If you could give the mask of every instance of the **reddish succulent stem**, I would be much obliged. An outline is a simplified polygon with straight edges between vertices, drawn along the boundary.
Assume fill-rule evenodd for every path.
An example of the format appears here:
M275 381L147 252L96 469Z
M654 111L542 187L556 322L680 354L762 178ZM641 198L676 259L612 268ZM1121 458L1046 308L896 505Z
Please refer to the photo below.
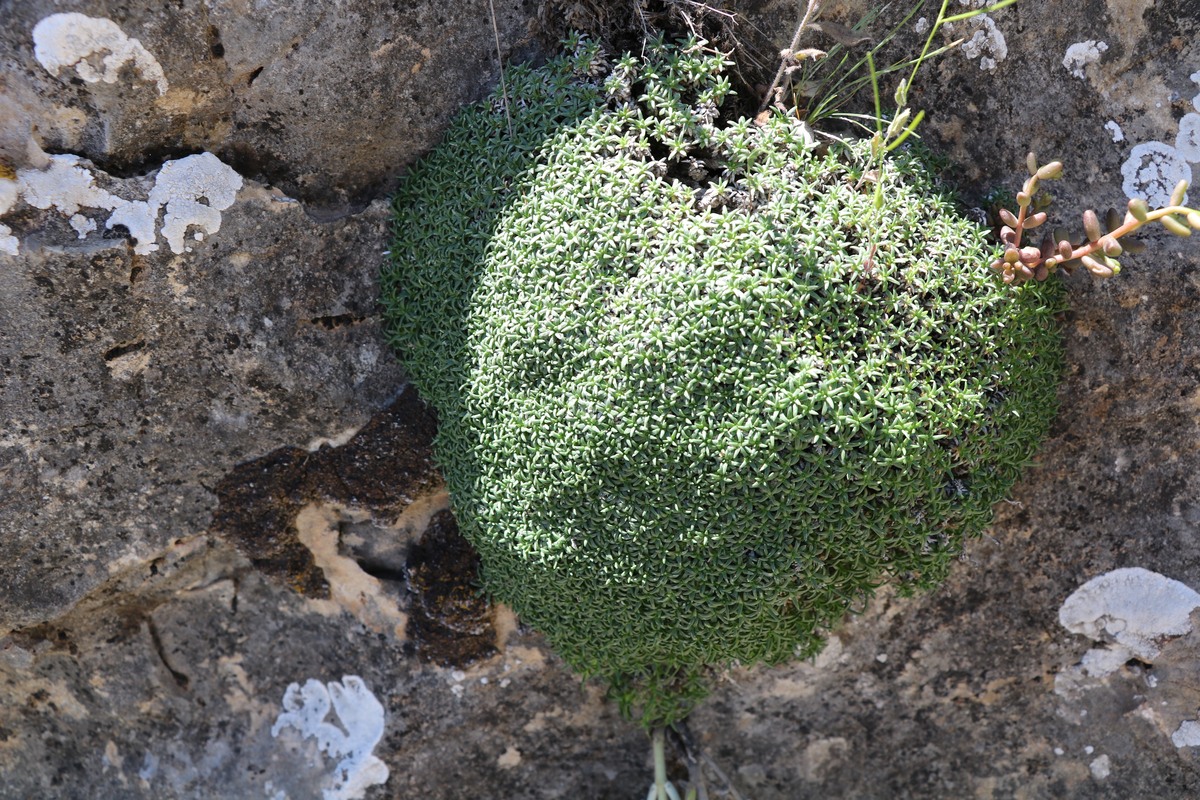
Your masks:
M1058 161L1039 167L1032 152L1027 158L1030 174L1017 198L1019 210L1015 217L1009 210L1001 210L1001 217L1007 221L1002 238L1006 247L1003 258L993 263L993 268L1003 272L1005 282L1021 283L1028 279L1045 280L1051 271L1061 266L1069 273L1080 261L1094 277L1110 277L1121 270L1116 258L1123 250L1118 240L1151 222L1161 221L1169 231L1178 235L1189 235L1189 228L1200 230L1200 211L1184 206L1180 202L1187 188L1186 182L1180 182L1172 196L1172 205L1150 211L1143 200L1131 200L1124 222L1103 233L1094 210L1084 213L1084 225L1088 241L1078 246L1046 236L1040 247L1023 245L1026 227L1038 227L1046 221L1045 213L1036 212L1034 224L1030 225L1029 211L1041 179L1054 179L1061 175L1062 165ZM1180 221L1179 217L1187 219L1187 226Z
M1114 239L1118 239L1135 231L1147 223L1152 222L1173 214L1186 215L1196 210L1185 206L1172 205L1150 212L1144 221L1135 219L1127 219L1122 225L1106 234ZM1100 248L1098 241L1084 244L1073 250L1070 258L1077 258L1097 252Z

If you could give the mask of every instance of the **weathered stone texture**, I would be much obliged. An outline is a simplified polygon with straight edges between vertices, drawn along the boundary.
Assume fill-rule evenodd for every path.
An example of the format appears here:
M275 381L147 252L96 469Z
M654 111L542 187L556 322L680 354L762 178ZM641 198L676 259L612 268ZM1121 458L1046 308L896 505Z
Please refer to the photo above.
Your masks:
M0 630L0 798L320 797L335 763L310 741L270 734L288 684L360 675L385 708L385 735L374 751L392 774L365 797L642 797L650 776L646 739L503 611L478 606L437 475L426 469L431 420L401 392L405 380L379 329L374 295L389 220L382 192L437 139L454 110L496 80L487 4L239 2L175 3L0 1L0 170L45 168L49 153L76 153L95 186L124 202L148 199L165 160L212 151L244 179L217 230L189 227L184 247L104 227L112 209L85 206L79 216L18 201L0 213ZM691 721L692 730L747 798L1185 798L1200 792L1200 756L1182 726L1198 717L1196 632L1164 642L1158 661L1124 663L1075 691L1062 683L1096 644L1061 627L1057 610L1081 583L1119 567L1145 567L1200 590L1200 249L1157 232L1112 282L1069 278L1068 361L1057 424L1036 463L943 589L916 599L884 594L838 632L817 663L731 673ZM1162 167L1195 173L1190 132L1200 107L1200 11L1193 2L1022 3L954 31L975 45L948 54L924 73L911 100L930 114L922 132L972 198L1021 184L1026 149L1066 162L1054 209L1071 226L1085 207L1121 206L1137 148L1152 145ZM53 75L34 55L33 27L54 12L108 19L160 64L166 91L137 51L104 82L71 67ZM786 42L797 15L793 2L742 2L740 29L759 59ZM505 52L534 54L533 4L496 2ZM255 567L253 516L261 513L260 534L303 561L297 573ZM612 21L625 3L544 3L547 18ZM920 40L909 24L894 45L909 54ZM849 2L827 4L834 18L855 19Z
M111 173L124 175L156 168L165 158L201 151L212 151L243 174L270 183L310 204L310 210L327 216L361 208L393 186L401 168L434 145L457 108L480 97L493 80L497 64L494 34L487 14L449 4L379 0L343 4L289 0L262 2L74 3L68 9L36 0L7 0L1 6L0 50L5 64L5 92L46 151L78 153ZM73 12L115 22L159 62L168 88L162 93L131 64L123 65L119 82L85 82L69 67L53 76L37 62L31 32L39 21L53 13ZM499 0L494 4L505 57L536 52L529 24L534 8L532 0ZM15 141L13 157L24 161L23 142Z
M225 215L221 232L180 257L135 255L123 239L57 243L25 253L2 274L7 335L3 339L5 508L0 527L10 546L1 554L5 628L37 622L58 613L127 562L153 556L171 539L203 532L217 501L212 489L235 464L286 444L303 444L360 425L402 385L401 371L381 342L373 313L374 276L387 218L382 206L333 226L316 224L297 206L261 190L243 190L243 200Z

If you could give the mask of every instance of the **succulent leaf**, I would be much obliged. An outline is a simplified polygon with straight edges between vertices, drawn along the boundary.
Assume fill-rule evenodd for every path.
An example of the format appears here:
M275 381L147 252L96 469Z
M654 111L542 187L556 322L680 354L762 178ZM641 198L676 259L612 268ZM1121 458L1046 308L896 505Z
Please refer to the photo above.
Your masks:
M1187 180L1180 180L1174 189L1170 197L1169 205L1174 206L1182 205L1185 199L1187 191L1189 185Z
M1087 240L1092 243L1098 242L1103 233L1095 210L1089 209L1083 212L1083 224Z
M1162 217L1160 221L1164 228L1169 232L1177 236L1183 237L1187 237L1191 235L1191 228L1183 223L1175 216L1168 214Z

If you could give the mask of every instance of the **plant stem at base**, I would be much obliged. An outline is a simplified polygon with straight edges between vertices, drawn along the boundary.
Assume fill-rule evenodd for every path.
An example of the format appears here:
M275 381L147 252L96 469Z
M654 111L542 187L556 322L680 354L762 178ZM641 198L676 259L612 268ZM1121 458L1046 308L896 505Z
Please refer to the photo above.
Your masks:
M655 776L656 800L668 800L666 785L665 742L665 730L664 726L657 726L652 733L652 742Z

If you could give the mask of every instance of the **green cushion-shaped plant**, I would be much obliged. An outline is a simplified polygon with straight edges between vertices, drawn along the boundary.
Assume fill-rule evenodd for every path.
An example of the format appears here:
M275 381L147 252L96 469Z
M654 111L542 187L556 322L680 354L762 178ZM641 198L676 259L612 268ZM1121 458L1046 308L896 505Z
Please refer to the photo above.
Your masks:
M729 93L721 59L696 42L651 45L642 61L626 56L608 71L596 46L576 40L569 54L538 69L510 69L507 94L465 111L435 152L413 170L395 201L395 237L382 292L392 341L440 419L436 449L462 530L481 555L484 588L541 631L574 669L607 678L649 726L672 722L690 710L707 667L777 661L818 651L821 633L886 580L910 590L939 583L967 536L978 534L1029 459L1053 415L1062 352L1054 317L1060 303L1057 282L1006 287L988 270L994 254L979 228L960 214L919 159L908 153L873 154L867 142L814 142L804 127L786 116L722 124L717 113ZM875 206L877 180L884 180L882 209Z

